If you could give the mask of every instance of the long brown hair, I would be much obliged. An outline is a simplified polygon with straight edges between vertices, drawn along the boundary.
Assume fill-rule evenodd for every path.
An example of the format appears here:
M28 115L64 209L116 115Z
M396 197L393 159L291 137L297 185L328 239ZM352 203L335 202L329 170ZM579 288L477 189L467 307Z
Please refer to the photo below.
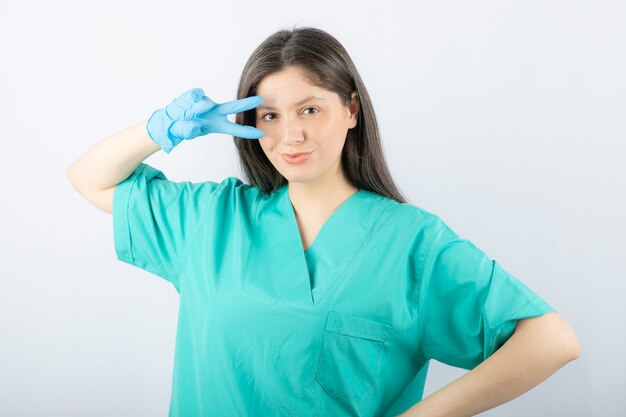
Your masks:
M341 158L341 166L348 180L356 187L377 193L402 203L407 202L396 186L389 172L383 153L375 112L366 88L355 66L346 50L336 38L321 29L310 27L295 28L278 30L262 42L252 53L245 65L238 86L237 99L257 95L256 90L260 82L268 75L283 70L289 66L294 66L301 70L312 84L337 93L346 106L350 103L352 94L356 91L359 104L356 126L348 131ZM279 173L264 153L258 139L233 138L244 173L250 184L269 194L289 181ZM256 109L236 113L235 123L256 127Z

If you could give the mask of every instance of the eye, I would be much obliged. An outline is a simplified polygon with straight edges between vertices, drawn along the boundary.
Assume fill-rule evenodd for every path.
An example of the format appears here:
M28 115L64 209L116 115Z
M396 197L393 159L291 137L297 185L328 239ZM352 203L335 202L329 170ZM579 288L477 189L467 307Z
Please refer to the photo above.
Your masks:
M275 120L273 118L268 120L268 119L264 118L267 116L275 116L275 113L267 113L261 116L262 120L269 121ZM315 113L318 113L319 111L317 108L313 107L308 107L304 109L304 111L309 110L315 110ZM309 113L307 114L311 114L313 113Z

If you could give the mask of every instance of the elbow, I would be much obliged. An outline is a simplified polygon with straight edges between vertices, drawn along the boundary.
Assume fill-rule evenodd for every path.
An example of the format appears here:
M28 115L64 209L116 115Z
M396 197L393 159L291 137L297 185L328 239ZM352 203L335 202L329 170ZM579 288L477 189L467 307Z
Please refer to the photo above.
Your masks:
M566 351L570 354L568 356L571 362L572 359L573 360L578 359L580 355L581 348L579 343L575 335L574 335L570 341L568 342Z
M538 317L520 320L515 331L535 331L537 336L544 341L550 340L552 348L551 354L559 357L563 361L568 362L577 359L580 355L581 348L575 333L570 324L559 314L555 312L551 312Z
M577 337L572 327L564 320L562 320L561 330L560 334L560 338L562 349L566 358L568 362L579 358L581 350L581 347Z
M69 165L66 169L66 175L69 180L72 181L73 175L73 168L72 170L73 165Z

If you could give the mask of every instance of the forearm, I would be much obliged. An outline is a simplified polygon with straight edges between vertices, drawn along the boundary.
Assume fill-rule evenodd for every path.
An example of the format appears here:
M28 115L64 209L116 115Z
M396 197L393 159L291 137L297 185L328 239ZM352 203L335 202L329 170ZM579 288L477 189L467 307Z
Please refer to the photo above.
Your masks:
M466 374L421 401L401 415L401 417L460 417L473 416L509 401L523 394L546 379L570 361L578 357L579 347L571 327L556 313L549 313L539 317L518 321L515 332L503 346L483 362Z
M148 157L162 148L149 137L146 128L147 119L130 127L106 137L86 151L82 156L68 167L67 174L75 188L79 191L96 191L111 188L128 177L138 165Z

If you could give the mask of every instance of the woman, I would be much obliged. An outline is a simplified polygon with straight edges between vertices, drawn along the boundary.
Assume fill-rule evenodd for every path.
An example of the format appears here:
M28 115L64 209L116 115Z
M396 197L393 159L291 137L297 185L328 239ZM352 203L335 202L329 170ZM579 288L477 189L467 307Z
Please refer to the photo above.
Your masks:
M217 105L199 89L188 90L148 120L103 140L67 170L74 186L99 207L113 214L115 250L119 259L171 281L181 297L170 416L383 416L474 415L519 396L579 355L577 341L570 327L548 304L469 241L456 235L437 215L406 203L394 184L385 164L372 103L355 67L342 45L328 33L314 28L302 28L275 32L254 51L243 69L236 101ZM184 140L216 132L232 134L249 184L234 176L219 182L171 182L161 172L141 161L160 149L169 152ZM422 401L423 388L430 358L472 371ZM237 112L235 124L225 117Z

